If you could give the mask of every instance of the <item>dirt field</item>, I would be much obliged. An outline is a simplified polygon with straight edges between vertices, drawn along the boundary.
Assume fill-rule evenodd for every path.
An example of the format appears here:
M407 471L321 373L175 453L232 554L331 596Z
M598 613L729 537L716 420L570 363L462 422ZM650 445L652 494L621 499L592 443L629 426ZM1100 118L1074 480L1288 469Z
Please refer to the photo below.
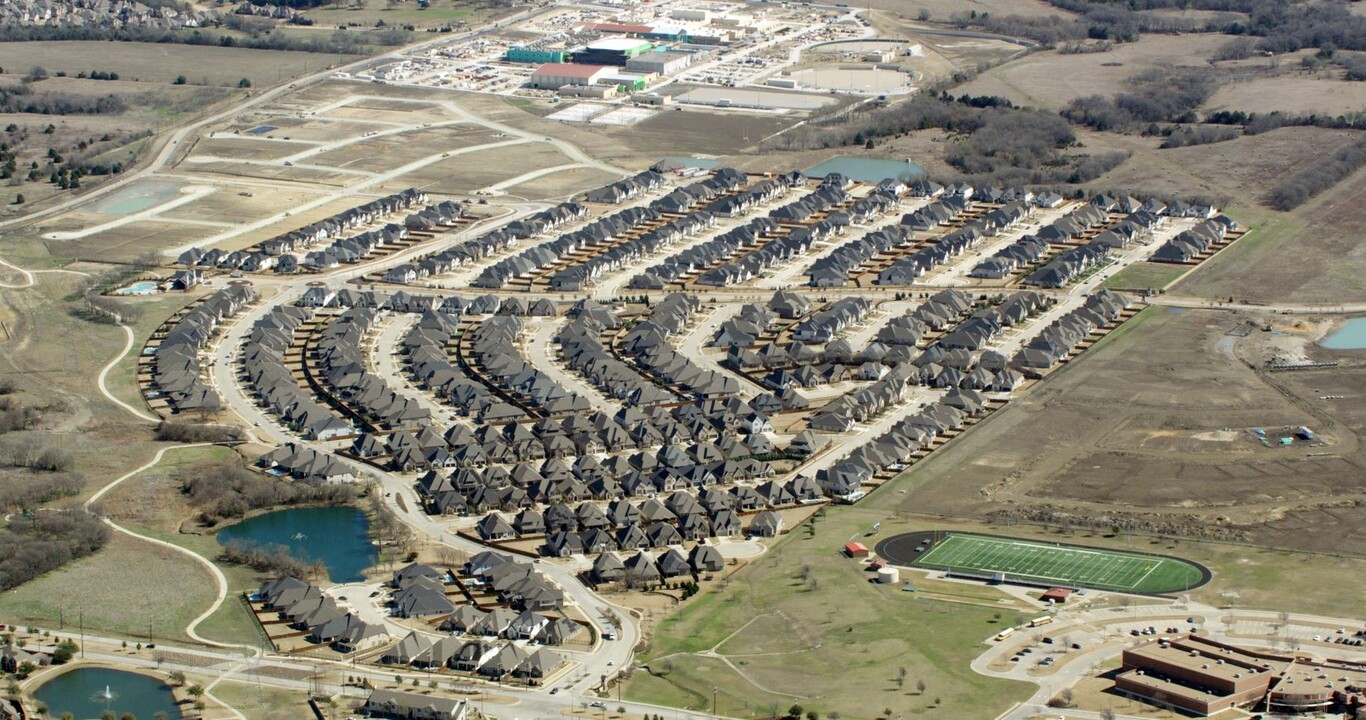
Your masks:
M1147 69L1172 66L1202 66L1217 48L1228 40L1226 36L1209 34L1175 36L1145 35L1137 42L1118 45L1111 52L1073 55L1064 55L1054 51L1039 52L991 70L970 82L955 89L956 93L982 94L1003 96L1019 104L1049 109L1060 109L1074 98L1096 94L1110 95L1121 88L1124 80Z
M0 67L25 68L40 64L54 74L60 70L74 77L78 72L95 70L118 73L122 79L169 84L182 73L190 83L226 86L235 86L242 77L250 78L255 86L266 86L338 63L338 56L312 53L152 43L57 41L0 43ZM357 56L341 56L342 63L354 60Z
M56 255L92 262L127 263L146 253L154 252L195 242L221 232L222 228L209 227L150 221L130 223L79 239L58 241L49 241ZM59 228L44 227L43 232Z
M553 167L574 162L553 147L543 143L530 143L473 152L444 159L391 181L396 187L412 186L430 192L445 194L464 194L513 177L540 169Z
M494 132L476 125L459 125L449 127L431 128L361 140L339 149L311 156L305 161L309 163L375 172L389 170L443 151L451 151L497 141Z
M1257 302L1281 301L1320 304L1366 301L1366 286L1360 280L1366 268L1366 246L1357 241L1366 230L1366 209L1361 200L1366 194L1366 170L1360 172L1289 214L1261 210L1258 231L1216 256L1208 265L1175 286L1172 292L1203 297L1235 297Z
M258 139L254 136L232 137L220 136L216 138L201 139L195 143L190 158L207 156L226 157L249 160L274 160L308 150L315 146L309 143L279 140Z
M1160 532L1197 532L1280 547L1366 554L1366 511L1355 502L1366 460L1358 439L1366 421L1366 405L1353 396L1331 403L1319 400L1329 382L1345 387L1362 382L1362 369L1267 375L1251 370L1272 355L1271 344L1284 340L1255 329L1245 339L1226 334L1250 318L1226 312L1153 309L995 416L954 445L934 455L910 476L916 487L902 505L904 511L980 515L1010 507L1023 518L1067 513L1076 520L1097 515L1133 519ZM1287 448L1263 447L1249 431L1263 427L1273 444L1300 424L1313 428L1324 444L1320 448L1300 441ZM1314 518L1334 524L1332 533L1304 533L1305 522Z
M585 189L596 187L612 182L618 177L593 168L571 168L535 179L506 189L510 194L534 200L545 200L566 197L581 192Z

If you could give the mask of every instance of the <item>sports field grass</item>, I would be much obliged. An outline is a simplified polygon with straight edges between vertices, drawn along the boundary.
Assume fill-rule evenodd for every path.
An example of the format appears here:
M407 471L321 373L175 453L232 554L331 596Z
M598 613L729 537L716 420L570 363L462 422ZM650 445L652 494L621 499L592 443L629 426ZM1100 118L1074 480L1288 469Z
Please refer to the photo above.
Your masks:
M1161 593L1185 590L1202 584L1205 575L1199 567L1178 559L1156 556L955 533L941 539L914 561L915 566L978 574L1003 574L1008 578L1047 582L1105 590L1144 593Z

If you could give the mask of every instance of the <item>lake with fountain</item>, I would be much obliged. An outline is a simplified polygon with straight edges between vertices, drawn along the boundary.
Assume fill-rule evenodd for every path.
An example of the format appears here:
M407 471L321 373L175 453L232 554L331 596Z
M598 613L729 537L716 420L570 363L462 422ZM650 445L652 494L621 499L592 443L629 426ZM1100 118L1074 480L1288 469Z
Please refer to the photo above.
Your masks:
M162 713L169 720L179 720L184 717L175 701L170 687L156 678L140 674L104 668L85 667L73 669L44 682L34 693L35 698L48 707L50 717L57 718L68 712L78 720L96 720L107 710L113 712L116 717L129 713L141 720L152 720Z

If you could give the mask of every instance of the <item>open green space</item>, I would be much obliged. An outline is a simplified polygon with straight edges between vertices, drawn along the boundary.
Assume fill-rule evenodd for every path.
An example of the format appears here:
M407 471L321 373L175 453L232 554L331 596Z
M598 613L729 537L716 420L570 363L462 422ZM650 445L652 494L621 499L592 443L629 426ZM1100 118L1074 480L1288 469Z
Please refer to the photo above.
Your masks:
M916 566L970 574L1001 576L1008 578L1126 592L1159 593L1186 590L1201 583L1203 574L1197 566L1174 558L957 533L941 538L915 560Z
M1132 264L1104 281L1103 287L1115 289L1147 289L1158 290L1164 288L1178 277L1191 268L1187 266L1174 264L1140 262Z
M626 698L710 711L714 687L717 712L730 717L768 717L795 704L824 715L833 711L846 718L914 716L957 719L990 718L1031 692L1029 685L979 676L969 668L985 640L998 632L1001 613L1013 614L1016 606L1000 591L984 588L967 602L942 602L890 585L872 584L867 566L841 556L838 550L847 539L887 517L872 508L849 507L832 510L814 524L814 533L801 527L783 538L751 565L660 622L641 661L649 670L637 670L625 690Z

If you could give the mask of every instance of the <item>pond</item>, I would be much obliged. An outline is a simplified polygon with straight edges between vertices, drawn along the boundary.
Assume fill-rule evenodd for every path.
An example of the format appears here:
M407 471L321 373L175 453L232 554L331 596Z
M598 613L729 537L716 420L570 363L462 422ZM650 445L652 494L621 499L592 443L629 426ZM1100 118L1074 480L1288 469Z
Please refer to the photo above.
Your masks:
M112 710L118 717L128 712L141 720L150 720L163 712L168 720L179 720L183 716L173 697L169 686L155 678L140 674L102 668L77 668L57 676L41 685L34 693L34 697L48 707L50 717L61 717L65 712L80 720L98 719L105 710Z
M234 539L260 546L284 546L292 556L311 562L320 561L326 566L330 580L338 584L364 581L363 572L377 561L378 552L368 533L368 520L360 509L351 507L288 508L257 516L225 528L217 533L219 544L226 544Z
M1320 343L1324 348L1340 350L1347 350L1366 349L1366 317L1359 317L1346 320L1338 329Z
M175 183L163 182L140 182L128 188L115 192L107 198L93 205L91 209L95 212L107 215L125 215L141 211L167 202L176 198L181 186Z
M803 171L806 176L814 178L821 178L830 173L840 173L853 180L874 183L890 178L916 178L924 175L923 167L909 160L902 161L883 159L846 156L838 156Z

